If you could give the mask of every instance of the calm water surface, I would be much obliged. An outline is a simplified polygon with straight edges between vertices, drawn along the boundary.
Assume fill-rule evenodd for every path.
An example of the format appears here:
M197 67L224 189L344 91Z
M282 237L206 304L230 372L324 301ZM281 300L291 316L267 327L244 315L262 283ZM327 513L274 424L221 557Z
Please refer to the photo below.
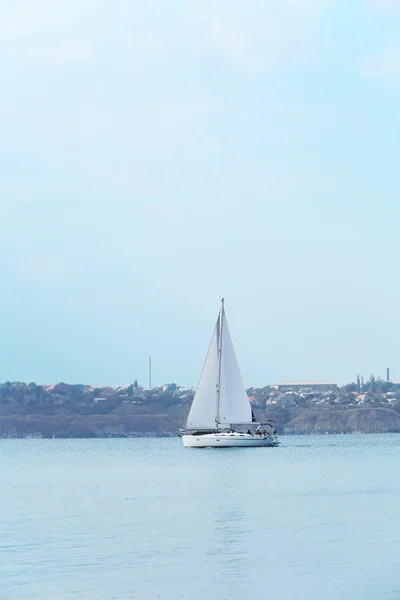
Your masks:
M345 600L349 599L400 600L400 436L356 436L284 437L280 448L200 450L183 448L180 439L67 440L0 440L0 599L42 598L50 600L139 599L242 600L257 597L285 600Z

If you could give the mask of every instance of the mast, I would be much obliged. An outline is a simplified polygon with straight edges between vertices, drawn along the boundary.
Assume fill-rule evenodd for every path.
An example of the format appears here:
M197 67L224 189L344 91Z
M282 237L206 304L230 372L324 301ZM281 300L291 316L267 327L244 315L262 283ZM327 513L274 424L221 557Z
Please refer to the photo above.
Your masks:
M222 363L222 338L223 328L224 306L224 298L221 298L221 306L219 319L218 344L218 378L216 388L217 393L216 402L216 407L215 420L217 429L219 425L218 418L219 414L220 394L221 365Z
M152 389L152 365L151 358L149 355L149 389Z

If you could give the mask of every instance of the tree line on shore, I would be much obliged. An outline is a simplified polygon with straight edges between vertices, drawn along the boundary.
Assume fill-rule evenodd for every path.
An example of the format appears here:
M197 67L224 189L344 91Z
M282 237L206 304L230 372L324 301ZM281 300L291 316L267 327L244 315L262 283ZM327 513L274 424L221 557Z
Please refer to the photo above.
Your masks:
M3 405L17 405L31 407L62 406L67 409L87 406L96 407L98 413L121 404L149 404L166 407L175 404L186 404L191 402L194 396L194 389L180 387L175 383L153 388L142 388L136 379L132 384L118 387L94 386L79 384L68 384L63 382L46 386L34 383L10 382L0 383L0 398ZM359 376L356 381L340 387L336 387L327 391L318 388L310 390L297 387L284 392L270 386L259 388L248 388L248 394L254 407L262 409L294 406L301 407L326 407L339 408L369 406L391 408L400 413L400 384L382 380L372 375L365 383Z

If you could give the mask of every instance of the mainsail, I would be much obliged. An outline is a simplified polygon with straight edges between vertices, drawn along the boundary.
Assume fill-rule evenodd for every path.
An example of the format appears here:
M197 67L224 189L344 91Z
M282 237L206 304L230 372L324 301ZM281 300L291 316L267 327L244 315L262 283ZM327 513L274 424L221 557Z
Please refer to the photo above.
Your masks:
M198 386L189 414L186 427L190 429L214 429L228 426L232 424L250 424L252 420L252 411L243 382L231 339L224 309L223 301L221 309L206 358Z
M213 334L212 338L195 395L188 417L186 427L189 429L215 429L216 425L216 409L217 387L219 368L218 350L219 343L220 317L219 315Z

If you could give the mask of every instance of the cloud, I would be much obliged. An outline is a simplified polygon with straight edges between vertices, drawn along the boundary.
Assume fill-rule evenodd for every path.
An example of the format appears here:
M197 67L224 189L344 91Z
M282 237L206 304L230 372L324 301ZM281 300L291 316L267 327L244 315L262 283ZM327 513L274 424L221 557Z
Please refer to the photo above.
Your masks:
M395 37L390 37L379 50L362 59L359 64L361 75L367 78L379 80L382 82L387 83L396 87L400 87L400 30L399 35Z
M188 84L181 74L187 57L182 47L190 48L184 26L185 16L172 6L166 11L161 0L149 0L145 3L134 0L11 0L4 8L0 28L0 61L4 74L3 86L6 91L0 98L0 109L3 116L0 133L0 155L16 155L19 174L25 163L34 162L38 171L47 172L51 163L53 170L72 170L76 175L105 181L121 190L142 195L149 191L156 194L165 187L169 163L192 148L194 139L201 129L208 107L207 93ZM16 177L10 195L23 186ZM163 175L153 176L159 165Z
M98 12L105 9L103 1L85 0L81 2L74 0L39 0L35 3L28 0L13 0L5 5L2 11L2 18L0 24L0 56L6 59L14 61L55 65L64 65L91 62L95 57L97 39L93 25L93 19Z
M321 0L317 3L310 0L232 0L229 4L224 0L187 0L186 4L188 12L201 26L208 42L218 54L239 70L252 73L262 73L280 68L286 68L300 66L314 61L316 57L314 52L319 30L319 22L325 10L335 0Z
M281 67L290 67L304 64L311 60L318 36L318 23L325 9L336 0L231 0L185 0L183 5L169 5L167 11L162 0L148 0L145 4L137 0L114 2L106 0L14 0L6 4L0 25L0 56L9 60L55 66L63 66L92 63L103 56L103 52L113 54L116 48L123 46L133 60L146 61L152 54L160 57L166 52L171 55L179 53L182 61L188 56L214 55L243 71L258 73Z
M238 75L234 85L240 90L242 75L258 78L270 72L318 64L325 60L320 45L329 11L333 7L345 8L346 0L193 0L167 4L162 0L10 0L3 3L3 12L0 24L0 62L12 62L12 69L4 69L4 87L8 91L0 98L0 109L3 114L0 145L6 155L16 153L19 174L23 163L35 163L36 170L46 172L50 163L53 170L70 171L94 181L100 180L116 190L143 196L173 196L185 175L185 160L192 155L202 156L208 128L216 145L214 133L221 125L222 105L225 101L214 82L220 80L220 89L224 89L223 79ZM374 56L367 57L360 68L365 76L395 77L398 69L398 49L395 41ZM16 175L11 195L24 186ZM364 0L364 6L381 6L380 1ZM398 4L385 1L386 9ZM236 111L233 97L231 112Z
M132 67L155 60L165 64L166 57L183 62L192 58L213 57L239 71L254 74L260 74L282 68L294 68L315 63L319 58L318 48L324 32L324 21L328 8L340 6L344 11L347 3L343 0L224 0L183 0L183 4L167 4L161 0L147 0L146 4L138 0L48 0L3 0L0 27L0 59L31 65L45 65L51 68L93 64L100 61L127 60ZM400 11L400 0L362 0L363 5L374 11L391 13Z
M399 11L400 9L400 5L399 0L364 0L365 4L370 7L374 9L385 10L387 9Z
M171 5L165 11L165 3L161 0L147 0L145 4L139 0L66 0L3 0L2 17L0 24L0 58L23 64L33 64L53 67L89 64L104 60L109 63L116 60L131 60L131 65L136 63L145 64L152 58L164 58L166 50L171 51L176 45L177 40L186 40L184 22L178 5Z

